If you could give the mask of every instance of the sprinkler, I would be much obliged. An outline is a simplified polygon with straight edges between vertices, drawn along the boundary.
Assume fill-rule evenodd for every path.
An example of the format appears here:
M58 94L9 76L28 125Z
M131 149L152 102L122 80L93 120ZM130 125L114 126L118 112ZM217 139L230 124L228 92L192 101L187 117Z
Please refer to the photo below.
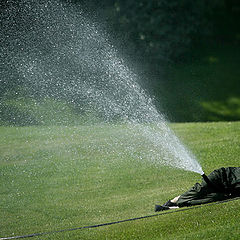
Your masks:
M224 189L223 189L216 185L211 182L207 176L207 174L206 176L204 172L201 176L202 176L202 177L208 185L214 189L218 192L225 192Z
M208 185L213 186L212 182L211 182L205 173L204 173L201 175L202 177Z

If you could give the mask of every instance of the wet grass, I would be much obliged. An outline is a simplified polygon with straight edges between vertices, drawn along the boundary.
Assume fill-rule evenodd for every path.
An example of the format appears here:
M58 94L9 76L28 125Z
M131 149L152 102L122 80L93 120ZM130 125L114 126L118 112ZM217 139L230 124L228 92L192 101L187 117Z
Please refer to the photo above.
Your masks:
M0 206L1 212L0 221L1 237L51 231L101 223L154 214L154 204L158 202L162 203L186 190L196 182L201 180L198 174L177 169L153 165L145 161L139 162L131 155L121 155L121 146L113 151L107 142L111 141L111 136L122 135L125 126L96 126L62 127L0 127L1 138L0 147ZM210 239L237 239L240 233L238 220L240 201L235 201L222 204L207 206L191 210L94 229L86 229L37 237L34 239ZM197 157L205 172L209 173L214 169L224 166L239 166L240 138L240 122L226 123L203 123L171 124L172 128L185 144Z

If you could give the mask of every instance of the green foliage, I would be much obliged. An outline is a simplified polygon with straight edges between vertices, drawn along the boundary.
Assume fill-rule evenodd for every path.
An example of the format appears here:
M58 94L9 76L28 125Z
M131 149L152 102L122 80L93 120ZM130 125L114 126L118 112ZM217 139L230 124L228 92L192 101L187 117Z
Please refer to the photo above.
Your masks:
M206 12L206 5L204 1L198 0L193 2L189 0L179 1L175 0L171 1L164 0L156 1L140 0L142 1L116 1L114 6L116 13L115 17L119 23L118 27L122 32L127 31L130 41L134 42L137 52L140 51L151 57L162 61L164 58L173 60L183 55L191 44L194 36L200 33L204 35L205 34L203 24L204 26L204 16Z
M148 162L140 162L131 156L121 157L121 147L113 149L107 143L113 135L118 135L124 131L124 126L97 125L93 126L65 127L60 126L44 127L0 127L1 136L0 157L0 197L1 219L0 223L1 237L64 229L113 221L153 214L156 201L162 203L186 190L202 178L198 174L161 166L155 167ZM223 204L208 206L196 209L125 223L88 230L88 229L52 234L35 238L38 239L158 239L207 239L211 238L224 239L232 238L237 239L239 235L239 214L240 200ZM239 166L240 122L224 123L171 124L171 126L176 133L197 157L206 173L210 173L213 169L225 166ZM108 154L98 151L106 146Z
M235 97L231 97L225 101L220 101L202 102L200 103L204 111L206 116L206 120L215 121L224 121L229 120L227 121L235 120L239 120L240 118L240 98Z
M240 72L239 64L240 60L240 50L239 46L231 45L214 44L209 46L203 45L198 47L198 52L193 53L196 55L185 62L172 64L167 70L167 78L170 80L154 90L156 94L165 94L165 98L162 102L165 108L168 112L171 120L176 121L198 121L231 120L239 120L239 107L237 103L240 93L240 84L239 80ZM224 113L219 114L223 109L224 106Z
M114 30L121 32L119 37L121 40L126 32L128 42L124 48L134 48L133 55L135 59L141 59L141 63L145 69L150 72L149 76L145 77L147 87L152 84L153 92L160 104L160 109L163 108L171 120L178 121L211 121L211 118L206 117L205 111L199 102L224 101L232 96L239 97L239 61L239 29L237 24L240 20L239 7L239 1L190 1L186 0L182 1L168 1L164 0L156 1L144 1L115 1L114 6L105 9L108 14L110 21L113 25ZM171 66L166 68L163 63L170 60ZM234 120L239 119L238 115L226 119ZM111 6L112 1L106 1L106 5ZM144 59L138 56L144 55Z

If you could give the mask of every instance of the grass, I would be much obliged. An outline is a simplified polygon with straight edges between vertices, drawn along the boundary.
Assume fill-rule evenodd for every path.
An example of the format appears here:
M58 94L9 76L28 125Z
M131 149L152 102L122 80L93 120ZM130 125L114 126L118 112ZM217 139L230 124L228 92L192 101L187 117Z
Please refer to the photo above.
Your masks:
M124 134L125 126L96 125L92 126L64 127L59 126L51 127L0 127L1 138L0 147L0 207L1 211L0 222L0 237L29 234L37 232L44 232L95 224L154 214L153 208L156 202L163 202L185 191L197 181L201 180L198 174L168 167L153 165L146 161L139 162L130 154L122 154L122 146L112 148L115 137L121 141L125 141ZM217 205L213 205L181 212L93 229L80 230L37 237L34 239L237 239L240 233L239 227L239 214L240 200ZM226 122L222 123L197 123L171 124L172 128L183 142L196 156L206 173L210 173L214 169L224 166L239 166L240 122Z

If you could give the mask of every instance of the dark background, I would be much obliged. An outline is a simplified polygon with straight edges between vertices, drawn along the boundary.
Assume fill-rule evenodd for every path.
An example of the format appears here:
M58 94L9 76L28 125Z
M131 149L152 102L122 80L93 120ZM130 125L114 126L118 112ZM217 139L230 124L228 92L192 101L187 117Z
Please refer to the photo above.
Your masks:
M240 16L240 2L236 0L218 0L210 1L198 0L194 1L188 0L179 1L175 0L143 1L105 1L100 5L92 3L91 9L99 7L95 12L105 20L106 24L120 41L126 44L118 49L125 49L125 55L129 54L138 66L142 64L141 68L146 70L142 73L145 77L144 84L157 99L171 121L213 121L240 120L240 114Z
M165 112L169 120L177 122L202 121L233 121L240 120L240 0L214 0L210 1L204 0L170 0L143 0L139 1L127 0L105 0L99 1L73 0L66 2L79 9L83 9L89 17L102 26L105 31L109 33L109 38L112 43L124 57L126 61L141 77L141 84L154 99L156 106ZM11 115L9 111L10 102L5 103L6 99L14 98L14 89L18 89L21 84L21 79L10 64L6 64L6 60L9 56L6 47L2 47L0 53L2 58L0 82L0 98L1 124L16 124L25 125L23 118L30 118L26 114L18 119L12 120L15 111L19 111L17 115L21 115L20 110L15 106L11 108ZM17 7L15 1L0 1L1 21L4 25L1 34L2 46L7 46L9 40L7 36L10 25L6 26L7 13L11 15L11 11L16 11ZM15 17L16 24L21 20ZM33 125L39 122L30 120Z

